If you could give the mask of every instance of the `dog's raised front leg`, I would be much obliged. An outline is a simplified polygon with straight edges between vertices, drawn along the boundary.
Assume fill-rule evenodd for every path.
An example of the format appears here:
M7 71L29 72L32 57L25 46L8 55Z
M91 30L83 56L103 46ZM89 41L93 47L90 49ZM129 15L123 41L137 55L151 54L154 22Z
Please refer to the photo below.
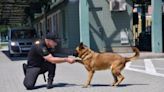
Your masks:
M87 88L88 86L88 84L89 86L92 79L94 72L95 71L88 71L88 78L86 82L83 87L83 88Z

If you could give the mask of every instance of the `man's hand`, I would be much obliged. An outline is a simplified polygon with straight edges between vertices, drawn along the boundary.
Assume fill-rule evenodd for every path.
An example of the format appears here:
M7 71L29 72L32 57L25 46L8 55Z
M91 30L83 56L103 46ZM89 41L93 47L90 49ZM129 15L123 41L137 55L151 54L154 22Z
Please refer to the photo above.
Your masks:
M67 62L71 64L75 62L75 60L76 59L72 58L69 57L65 59L66 61Z

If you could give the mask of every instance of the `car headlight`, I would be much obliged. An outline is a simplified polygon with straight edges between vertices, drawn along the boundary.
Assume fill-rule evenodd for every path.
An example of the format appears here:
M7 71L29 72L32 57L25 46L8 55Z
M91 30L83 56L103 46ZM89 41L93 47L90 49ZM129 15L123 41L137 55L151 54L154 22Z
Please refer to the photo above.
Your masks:
M18 45L17 42L11 42L11 46L14 46Z

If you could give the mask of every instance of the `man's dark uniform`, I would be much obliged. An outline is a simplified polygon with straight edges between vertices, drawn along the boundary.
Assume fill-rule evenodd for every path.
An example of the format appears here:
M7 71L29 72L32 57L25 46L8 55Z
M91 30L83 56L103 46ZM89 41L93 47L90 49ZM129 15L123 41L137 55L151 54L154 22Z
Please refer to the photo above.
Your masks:
M31 48L31 49L28 54L28 58L27 67L24 71L25 71L25 75L24 82L23 82L25 87L28 89L34 89L35 87L34 88L38 75L41 74L42 74L48 71L48 83L47 87L53 86L52 85L53 79L55 75L56 64L52 64L52 63L45 61L46 60L42 57L49 55L47 54L52 54L53 56L54 52L51 48L47 48L47 47L44 40L42 40L40 41L35 42L35 43ZM25 69L25 64L24 67Z

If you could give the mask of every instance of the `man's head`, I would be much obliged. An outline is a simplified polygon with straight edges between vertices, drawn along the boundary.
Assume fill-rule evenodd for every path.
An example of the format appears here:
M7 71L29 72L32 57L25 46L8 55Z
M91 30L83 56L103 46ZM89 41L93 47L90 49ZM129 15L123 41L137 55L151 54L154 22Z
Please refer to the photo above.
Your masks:
M59 40L57 36L54 32L49 32L48 34L47 32L45 39L47 47L51 48L55 48L53 47L57 46L57 44Z

